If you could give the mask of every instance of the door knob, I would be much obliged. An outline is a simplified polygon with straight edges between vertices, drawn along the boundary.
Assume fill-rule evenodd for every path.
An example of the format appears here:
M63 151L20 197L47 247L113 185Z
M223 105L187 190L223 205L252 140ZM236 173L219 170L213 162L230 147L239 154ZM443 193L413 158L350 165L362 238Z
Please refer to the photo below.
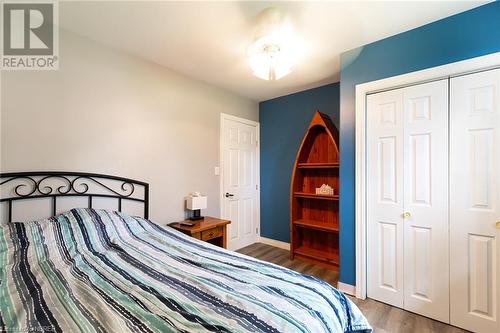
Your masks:
M411 213L409 212L404 212L403 214L403 218L410 218L411 217Z
M499 229L500 229L500 221L497 221L496 224L496 228Z
M235 195L226 192L225 195L226 198L232 197Z

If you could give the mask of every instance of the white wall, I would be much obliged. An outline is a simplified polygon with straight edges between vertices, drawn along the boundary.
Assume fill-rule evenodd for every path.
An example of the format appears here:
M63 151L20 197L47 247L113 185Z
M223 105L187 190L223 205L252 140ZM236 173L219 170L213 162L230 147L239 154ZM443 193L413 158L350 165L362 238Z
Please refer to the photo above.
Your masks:
M60 35L60 69L56 71L7 71L1 73L1 117L0 170L4 172L46 170L82 171L122 176L149 182L151 189L151 219L161 223L177 220L184 217L184 198L189 192L200 191L208 195L209 207L203 214L219 216L219 179L214 174L214 168L219 162L219 121L221 112L258 121L258 103L178 74L166 68L108 48L63 30Z

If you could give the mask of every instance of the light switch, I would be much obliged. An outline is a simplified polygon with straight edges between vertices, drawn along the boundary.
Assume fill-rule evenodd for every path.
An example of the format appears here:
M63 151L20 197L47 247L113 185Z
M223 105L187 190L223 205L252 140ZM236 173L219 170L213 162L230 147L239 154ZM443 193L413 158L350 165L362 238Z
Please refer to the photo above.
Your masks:
M219 166L215 166L214 169L214 174L215 176L219 176L220 174L220 168Z

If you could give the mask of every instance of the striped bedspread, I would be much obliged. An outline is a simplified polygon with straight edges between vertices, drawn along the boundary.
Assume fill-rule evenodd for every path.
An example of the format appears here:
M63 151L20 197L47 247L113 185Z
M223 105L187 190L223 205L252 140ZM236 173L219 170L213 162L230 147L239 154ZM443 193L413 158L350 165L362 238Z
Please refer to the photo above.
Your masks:
M370 331L370 327L356 306L341 293L321 280L192 239L168 227L162 227L147 220L131 217L122 213L88 209L75 209L49 219L26 223L11 223L0 227L0 331L7 332L147 332L339 332Z

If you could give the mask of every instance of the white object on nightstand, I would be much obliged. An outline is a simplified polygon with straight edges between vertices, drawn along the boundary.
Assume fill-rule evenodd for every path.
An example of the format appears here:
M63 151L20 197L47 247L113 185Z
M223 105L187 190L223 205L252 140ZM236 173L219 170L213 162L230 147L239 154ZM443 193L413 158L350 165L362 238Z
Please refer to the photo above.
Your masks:
M186 205L188 209L192 210L203 209L207 208L207 198L208 197L204 196L199 195L201 196L188 196L186 200Z
M207 208L207 198L206 196L202 196L199 192L194 192L194 193L187 197L186 200L186 208L193 211L193 216L189 219L194 220L198 220L203 218L201 215L200 210L203 209Z

